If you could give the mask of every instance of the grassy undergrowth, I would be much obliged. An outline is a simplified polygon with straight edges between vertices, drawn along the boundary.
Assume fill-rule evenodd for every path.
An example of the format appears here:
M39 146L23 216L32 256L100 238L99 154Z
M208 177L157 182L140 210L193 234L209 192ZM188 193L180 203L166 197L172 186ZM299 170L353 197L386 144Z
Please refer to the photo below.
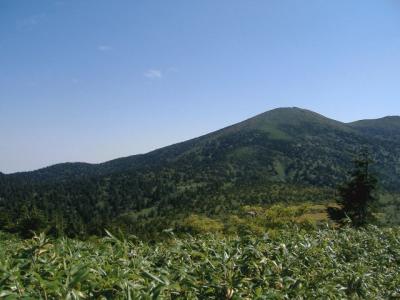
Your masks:
M293 226L295 225L304 229L315 229L321 225L330 222L327 212L327 207L335 205L326 203L321 204L311 203L304 203L302 204L276 204L268 206L243 206L238 210L232 212L210 217L204 215L192 214L175 224L176 232L184 232L192 234L216 233L231 234L237 233L241 235L245 234L258 235L262 235L266 232L270 235L274 235L275 231L281 229Z
M49 239L43 234L28 240L22 240L6 234L0 234L0 298L9 299L202 299L339 299L347 298L360 299L387 299L400 297L400 228L380 228L372 226L357 230L348 228L341 229L325 228L304 230L293 226L285 229L276 229L274 236L265 235L261 237L256 235L224 236L216 234L176 237L170 232L164 232L170 237L163 242L155 243L142 242L134 237L117 238L110 234L106 238L83 241L68 239Z

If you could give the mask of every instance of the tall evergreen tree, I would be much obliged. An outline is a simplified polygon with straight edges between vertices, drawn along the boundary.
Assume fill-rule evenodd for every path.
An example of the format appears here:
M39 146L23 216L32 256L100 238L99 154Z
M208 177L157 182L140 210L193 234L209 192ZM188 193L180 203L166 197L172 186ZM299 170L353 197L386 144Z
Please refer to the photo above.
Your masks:
M371 165L373 162L368 151L364 150L354 161L354 165L353 169L350 173L350 179L339 187L339 192L340 198L337 203L341 206L342 216L349 217L351 220L353 225L358 226L365 225L371 216L370 205L377 200L374 196L374 192L376 189L378 181L376 177L371 171Z

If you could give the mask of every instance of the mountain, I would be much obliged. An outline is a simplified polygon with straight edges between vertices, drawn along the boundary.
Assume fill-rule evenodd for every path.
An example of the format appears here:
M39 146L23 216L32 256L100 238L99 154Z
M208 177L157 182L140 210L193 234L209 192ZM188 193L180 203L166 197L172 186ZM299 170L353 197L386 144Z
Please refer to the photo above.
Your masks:
M304 184L334 186L344 175L342 168L349 164L356 153L361 147L367 147L371 150L384 179L384 188L396 189L398 185L395 153L399 146L396 135L400 133L400 117L389 117L381 119L360 121L348 124L339 122L307 110L296 108L279 108L256 116L242 122L200 137L153 151L144 155L137 155L117 159L101 164L71 163L60 164L32 172L19 173L8 175L8 177L27 182L55 182L76 180L144 169L149 170L172 167L189 168L201 171L205 168L215 168L221 165L233 166L236 171L250 167L265 172L271 180Z
M374 120L363 120L352 123L349 124L354 128L366 134L370 135L384 139L396 139L400 138L400 116L389 116Z
M263 204L278 201L291 201L316 200L332 196L331 189L344 179L351 165L351 161L361 148L367 147L376 161L375 170L379 175L382 190L399 192L400 182L400 162L398 158L400 147L400 117L395 117L346 123L339 122L310 111L298 108L279 108L261 114L239 123L209 134L184 142L159 149L146 154L121 158L100 164L70 163L57 165L35 171L0 176L0 214L7 216L19 216L34 211L47 222L57 220L59 229L73 235L82 232L97 233L99 229L112 223L121 222L133 231L139 226L150 226L145 221L157 217L158 223L167 222L164 217L195 211L210 214L228 210L244 204Z

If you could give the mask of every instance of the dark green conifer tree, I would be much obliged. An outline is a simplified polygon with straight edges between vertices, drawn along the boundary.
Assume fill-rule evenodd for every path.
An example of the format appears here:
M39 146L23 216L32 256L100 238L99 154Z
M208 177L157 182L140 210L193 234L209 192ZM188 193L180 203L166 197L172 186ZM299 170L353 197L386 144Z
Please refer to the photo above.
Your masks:
M354 161L354 166L347 181L339 187L339 192L340 198L337 203L341 206L341 216L350 218L354 226L361 226L366 224L371 218L371 206L376 200L374 193L376 189L378 180L376 176L371 171L371 165L373 162L368 151L364 149L359 156Z

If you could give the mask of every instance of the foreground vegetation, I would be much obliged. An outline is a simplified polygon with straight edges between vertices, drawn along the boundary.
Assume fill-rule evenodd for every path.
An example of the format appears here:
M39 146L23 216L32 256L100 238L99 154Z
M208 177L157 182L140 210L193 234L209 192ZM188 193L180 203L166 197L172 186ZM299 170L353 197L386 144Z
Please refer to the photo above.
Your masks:
M400 297L400 228L381 229L372 225L362 229L332 229L327 226L321 229L306 230L293 227L277 230L273 236L265 234L262 238L254 235L228 236L213 234L177 237L171 232L163 232L169 239L156 243L143 242L134 237L117 238L110 234L105 238L83 241L65 238L49 239L43 234L28 240L23 240L0 233L0 298L11 299L52 299L56 298L77 299L85 298L98 299L114 298L129 299L281 299L322 298L341 299L345 298L386 299Z

